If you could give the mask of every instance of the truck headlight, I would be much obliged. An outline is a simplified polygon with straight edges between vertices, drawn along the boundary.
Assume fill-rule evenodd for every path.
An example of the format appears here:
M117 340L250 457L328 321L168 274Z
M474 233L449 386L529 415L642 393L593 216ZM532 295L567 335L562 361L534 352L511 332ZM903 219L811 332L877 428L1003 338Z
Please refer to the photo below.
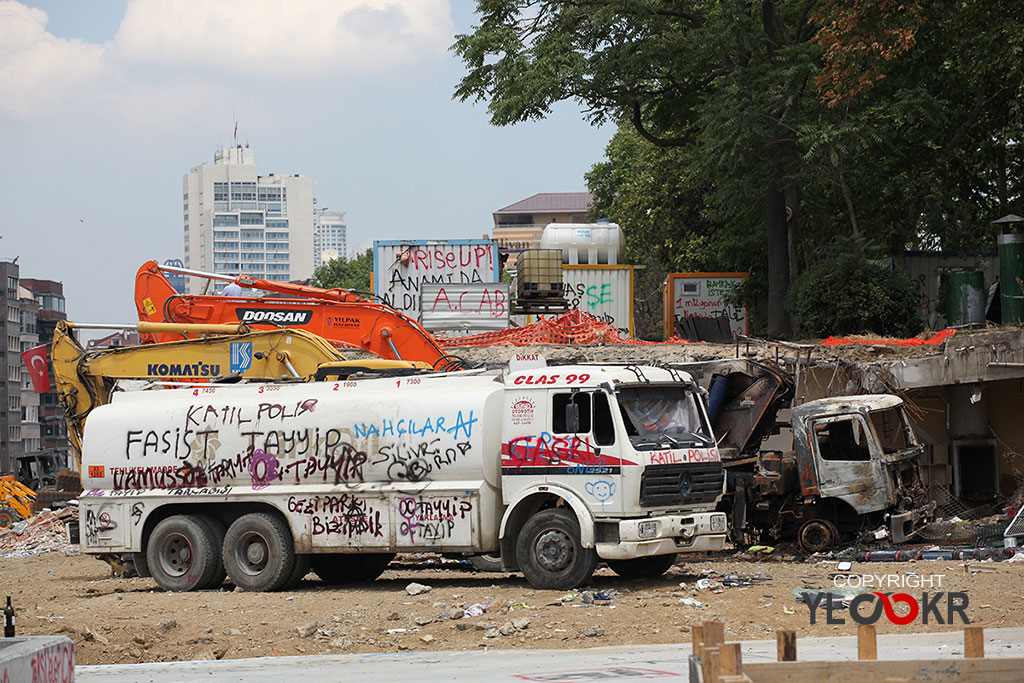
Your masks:
M659 531L659 521L645 521L639 523L638 528L639 538L653 538L657 536Z
M710 527L712 532L725 532L727 527L727 518L725 514L712 514L710 521Z

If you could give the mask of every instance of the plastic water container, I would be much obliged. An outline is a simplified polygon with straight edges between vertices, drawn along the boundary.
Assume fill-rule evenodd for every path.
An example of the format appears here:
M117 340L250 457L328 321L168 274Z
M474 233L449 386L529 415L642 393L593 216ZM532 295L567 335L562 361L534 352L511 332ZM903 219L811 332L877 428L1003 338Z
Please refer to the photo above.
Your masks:
M540 244L541 249L562 249L563 263L574 265L612 265L620 263L625 251L625 236L618 224L606 222L584 224L568 224L552 223L546 226L542 232Z

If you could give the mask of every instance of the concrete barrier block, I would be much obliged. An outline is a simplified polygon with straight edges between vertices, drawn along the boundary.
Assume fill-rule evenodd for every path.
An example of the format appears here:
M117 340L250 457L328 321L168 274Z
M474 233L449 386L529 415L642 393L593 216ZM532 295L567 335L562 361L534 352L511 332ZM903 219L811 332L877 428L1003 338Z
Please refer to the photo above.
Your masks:
M0 638L0 683L20 683L24 682L43 683L70 683L74 681L74 644L71 639L65 636L25 636L10 638Z

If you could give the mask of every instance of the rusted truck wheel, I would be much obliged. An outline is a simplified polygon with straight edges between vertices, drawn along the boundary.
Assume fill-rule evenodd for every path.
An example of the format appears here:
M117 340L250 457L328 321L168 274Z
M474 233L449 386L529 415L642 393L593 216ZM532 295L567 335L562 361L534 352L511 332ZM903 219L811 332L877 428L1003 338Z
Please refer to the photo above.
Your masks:
M834 523L825 519L811 519L804 522L799 529L798 534L799 545L804 552L808 553L823 552L833 547L839 541L839 532Z

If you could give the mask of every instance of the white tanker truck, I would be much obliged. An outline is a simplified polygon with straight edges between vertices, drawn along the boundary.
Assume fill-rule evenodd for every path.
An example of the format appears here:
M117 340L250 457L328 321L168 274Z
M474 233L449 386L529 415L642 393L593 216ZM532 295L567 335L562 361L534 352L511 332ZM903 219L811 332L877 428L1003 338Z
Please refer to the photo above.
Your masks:
M504 570L520 570L535 588L567 589L587 582L600 558L621 576L657 576L670 566L676 553L722 550L726 539L726 514L714 511L724 489L724 474L701 392L689 375L663 366L548 366L540 359L522 357L500 374L479 371L302 383L205 384L194 388L115 393L111 402L92 410L84 434L80 510L82 550L94 554L133 553L137 568L167 591L216 587L224 578L249 591L275 590L295 584L311 569L328 584L376 579L397 551L500 555Z

